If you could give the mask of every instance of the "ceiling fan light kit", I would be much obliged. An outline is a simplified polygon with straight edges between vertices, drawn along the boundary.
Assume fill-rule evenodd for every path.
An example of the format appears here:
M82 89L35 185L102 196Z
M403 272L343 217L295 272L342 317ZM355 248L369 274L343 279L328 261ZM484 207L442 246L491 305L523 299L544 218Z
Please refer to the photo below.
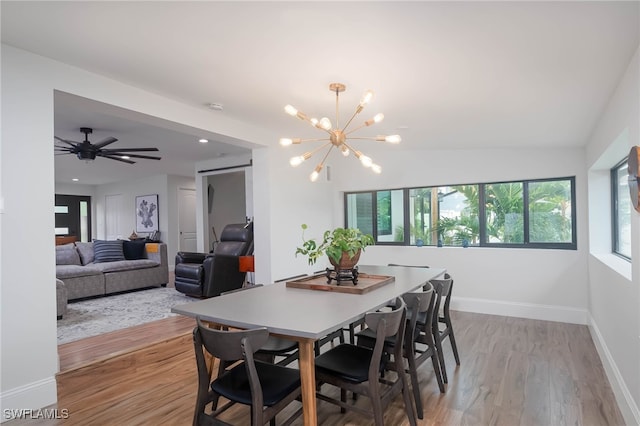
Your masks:
M355 118L373 98L373 94L371 90L366 91L351 117L343 127L339 127L339 93L346 90L346 86L341 83L333 83L329 85L329 90L336 93L336 104L335 127L327 117L320 118L310 118L304 113L289 105L285 105L285 112L294 117L298 118L327 133L329 137L308 139L296 138L281 138L279 142L282 147L300 144L304 142L326 141L326 143L315 149L290 159L290 166L295 167L312 157L316 153L324 148L329 147L324 156L310 175L310 181L315 182L318 178L320 173L330 152L335 148L339 149L343 156L349 156L351 151L364 167L369 168L375 173L381 173L381 167L370 158L346 143L348 139L363 139L398 144L402 138L398 135L381 135L370 137L354 137L349 135L364 127L368 127L383 120L384 116L381 112L367 120L359 126L347 131L348 127Z
M134 154L132 152L155 152L160 151L156 148L136 148L106 149L105 147L117 141L115 137L108 137L93 145L88 139L88 135L93 133L93 129L86 127L81 127L80 130L85 136L85 140L81 142L67 140L54 136L57 142L65 145L55 145L56 155L71 154L75 154L79 160L92 161L97 157L101 157L131 164L136 164L130 158L138 158L145 159L160 160L162 157Z

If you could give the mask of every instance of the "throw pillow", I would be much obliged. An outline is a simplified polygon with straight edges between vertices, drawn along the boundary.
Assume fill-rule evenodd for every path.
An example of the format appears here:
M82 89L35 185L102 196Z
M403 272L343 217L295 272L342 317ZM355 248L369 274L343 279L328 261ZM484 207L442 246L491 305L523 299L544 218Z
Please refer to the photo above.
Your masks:
M145 258L145 247L146 243L145 240L132 241L128 241L124 240L123 243L123 248L124 256L126 260L137 260Z
M123 244L122 240L107 241L103 240L95 240L93 246L94 244L94 263L99 263L117 261L125 260L123 250Z
M82 265L86 265L94 261L94 255L93 242L76 242L76 247L79 254Z
M68 244L56 246L56 265L81 265L80 258L76 249L73 243Z

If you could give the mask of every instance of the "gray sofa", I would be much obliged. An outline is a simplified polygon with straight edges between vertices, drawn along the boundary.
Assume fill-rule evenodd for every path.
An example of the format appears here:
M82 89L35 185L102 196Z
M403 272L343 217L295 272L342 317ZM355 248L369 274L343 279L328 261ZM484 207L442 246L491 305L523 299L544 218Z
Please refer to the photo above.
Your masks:
M169 280L166 244L160 243L131 242L117 240L120 242L112 241L78 242L64 245L56 246L56 278L64 282L68 300L90 297L155 286L166 286ZM119 245L123 248L118 252Z

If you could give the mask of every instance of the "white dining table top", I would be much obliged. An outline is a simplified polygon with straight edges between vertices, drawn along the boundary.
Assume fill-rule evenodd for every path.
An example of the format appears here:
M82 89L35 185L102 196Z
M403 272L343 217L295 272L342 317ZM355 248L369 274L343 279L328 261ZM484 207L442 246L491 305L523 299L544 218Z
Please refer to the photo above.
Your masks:
M172 312L232 327L245 329L259 327L267 327L271 333L316 340L321 338L338 328L348 325L368 312L382 307L389 301L405 293L419 289L430 280L442 275L447 270L439 268L421 268L413 267L358 265L359 273L394 276L395 280L376 289L363 294L353 294L330 291L290 288L283 282L261 286L249 290L232 293L195 302L177 305L172 308ZM352 285L350 282L342 285Z

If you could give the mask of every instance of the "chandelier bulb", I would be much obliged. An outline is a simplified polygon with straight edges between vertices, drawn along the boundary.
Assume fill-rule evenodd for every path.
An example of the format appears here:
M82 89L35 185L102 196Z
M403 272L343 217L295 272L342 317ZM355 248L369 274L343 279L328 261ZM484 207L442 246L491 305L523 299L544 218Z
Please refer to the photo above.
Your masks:
M300 156L298 156L292 157L290 160L290 164L292 167L296 167L308 159L312 156L312 152L307 152Z
M366 121L365 120L365 125L368 126L372 125L372 124L381 122L384 118L384 114L382 113L378 113L372 118Z
M348 149L345 145L342 145L341 148L341 152L344 157L348 157L350 153L349 147Z
M289 104L285 106L285 112L292 116L296 116L298 112L296 108L294 108L291 104L290 106Z
M293 140L289 138L281 138L279 141L280 145L284 147L285 146L290 146L293 142Z
M318 127L318 122L320 121L316 118L312 118L311 117L310 122L313 126Z
M386 136L384 140L389 143L394 144L400 143L401 142L401 138L400 135L395 134L397 135L392 135Z
M327 117L323 117L318 123L319 127L327 131L331 130L332 126L331 122Z
M369 90L367 90L364 94L360 102L360 106L363 107L370 102L374 94L373 91Z
M360 155L359 158L361 162L361 164L365 167L371 167L373 163L372 159L369 157L365 155Z
M310 180L313 182L317 181L317 180L319 176L319 172L322 170L323 166L322 164L319 164L310 175Z

